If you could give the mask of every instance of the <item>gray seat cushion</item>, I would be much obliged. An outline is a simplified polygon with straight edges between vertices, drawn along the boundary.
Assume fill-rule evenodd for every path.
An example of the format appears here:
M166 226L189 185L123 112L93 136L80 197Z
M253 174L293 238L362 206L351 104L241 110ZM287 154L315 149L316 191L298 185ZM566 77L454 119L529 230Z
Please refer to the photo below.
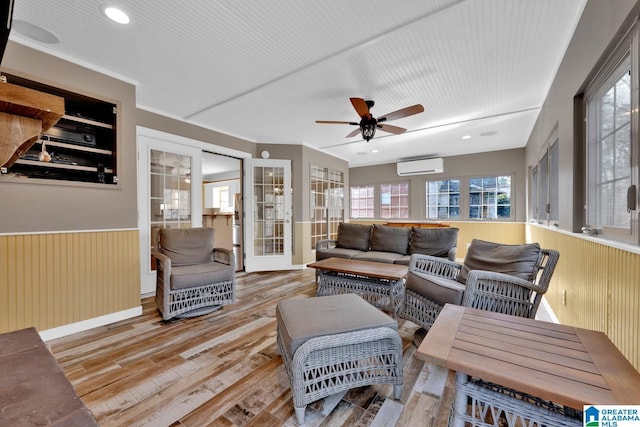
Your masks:
M463 266L457 278L460 283L465 283L469 272L473 270L484 270L511 275L525 280L532 281L537 273L536 267L539 263L542 253L541 249L538 243L515 245L502 244L473 239L467 251Z
M211 261L214 247L214 242L215 232L213 228L198 228L178 229L163 228L159 230L159 243L161 253L165 255L171 259L172 266L192 265Z
M195 287L232 280L234 276L234 272L232 267L226 264L215 262L208 262L202 264L178 266L171 269L170 284L171 289L181 289Z
M394 264L407 265L407 267L410 263L411 255L405 255L401 257L394 260L393 262Z
M407 227L393 227L374 224L372 230L370 247L370 251L399 253L401 255L406 255L408 252L411 229Z
M457 241L459 229L454 227L412 227L411 232L411 240L409 248L409 254L420 254L441 257L447 257L451 248L457 247Z
M406 283L406 289L413 291L431 300L443 305L449 303L459 305L461 304L465 288L464 285L455 280L433 275L410 271L407 276Z
M355 250L365 251L369 250L369 242L371 230L371 226L369 225L344 223L339 223L336 244L336 248L357 249Z
M294 354L298 347L310 339L316 337L364 330L381 327L388 327L397 330L397 322L390 317L371 305L354 293L319 297L290 299L279 302L276 307L277 324L285 346L290 355Z
M368 251L355 256L352 258L362 261L369 261L385 263L394 263L398 259L402 258L403 255L396 253L392 252L388 252Z
M350 259L354 257L363 253L363 251L355 249L340 248L334 247L336 248L324 249L320 249L316 251L316 261L324 259L333 257Z

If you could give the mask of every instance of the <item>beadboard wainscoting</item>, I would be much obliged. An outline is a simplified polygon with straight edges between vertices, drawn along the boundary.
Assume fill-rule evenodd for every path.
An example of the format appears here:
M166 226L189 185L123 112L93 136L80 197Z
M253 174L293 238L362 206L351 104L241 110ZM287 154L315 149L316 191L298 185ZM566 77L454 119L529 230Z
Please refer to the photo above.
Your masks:
M604 332L632 364L636 369L640 369L640 254L598 241L594 238L590 238L533 225L527 225L527 241L539 242L542 247L557 249L560 253L560 259L552 280L550 288L545 297L560 323Z
M11 331L33 326L39 331L58 330L54 335L59 335L62 327L69 325L76 325L70 332L97 326L101 323L114 321L113 317L133 316L141 312L140 291L139 230L122 230L38 233L0 235L0 333Z

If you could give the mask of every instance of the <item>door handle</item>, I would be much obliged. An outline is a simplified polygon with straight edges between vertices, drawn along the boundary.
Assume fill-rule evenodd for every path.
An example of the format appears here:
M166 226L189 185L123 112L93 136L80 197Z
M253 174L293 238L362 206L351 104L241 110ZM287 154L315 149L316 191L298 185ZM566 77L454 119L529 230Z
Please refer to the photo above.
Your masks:
M627 194L627 212L629 213L632 211L636 210L637 200L637 196L636 185L632 185L628 187Z

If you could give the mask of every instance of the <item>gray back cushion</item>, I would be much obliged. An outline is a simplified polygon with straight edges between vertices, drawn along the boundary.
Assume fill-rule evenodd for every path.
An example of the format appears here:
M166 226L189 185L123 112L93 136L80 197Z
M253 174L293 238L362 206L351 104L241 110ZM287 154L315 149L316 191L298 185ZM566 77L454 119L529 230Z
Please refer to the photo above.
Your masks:
M373 227L371 241L371 251L386 252L391 252L404 255L407 254L409 243L411 229L407 227L396 227L374 224Z
M518 245L508 245L473 239L467 251L463 266L457 278L460 283L466 283L468 273L473 270L485 270L507 274L526 280L532 281L537 273L537 266L542 255L540 245L537 243Z
M345 223L340 223L338 227L338 233L336 247L340 248L355 249L363 251L369 250L369 242L371 230L371 226L369 225Z
M441 257L447 257L450 249L457 246L458 228L450 227L413 227L411 231L411 240L409 250L409 254L420 254Z
M180 266L191 265L209 262L212 260L212 254L214 247L215 230L211 228L194 228L176 229L162 228L159 232L159 240L161 253L170 258L173 266Z

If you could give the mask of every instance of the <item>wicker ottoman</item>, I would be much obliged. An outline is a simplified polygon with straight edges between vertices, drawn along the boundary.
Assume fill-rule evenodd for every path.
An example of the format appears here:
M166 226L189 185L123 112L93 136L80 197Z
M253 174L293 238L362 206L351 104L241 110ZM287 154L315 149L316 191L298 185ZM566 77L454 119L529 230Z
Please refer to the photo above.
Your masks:
M344 294L329 296L281 301L276 307L278 347L291 383L295 411L298 423L303 423L307 404L336 393L365 385L388 383L394 385L394 399L400 399L403 384L402 363L402 342L398 333L396 321L380 311L355 294Z

